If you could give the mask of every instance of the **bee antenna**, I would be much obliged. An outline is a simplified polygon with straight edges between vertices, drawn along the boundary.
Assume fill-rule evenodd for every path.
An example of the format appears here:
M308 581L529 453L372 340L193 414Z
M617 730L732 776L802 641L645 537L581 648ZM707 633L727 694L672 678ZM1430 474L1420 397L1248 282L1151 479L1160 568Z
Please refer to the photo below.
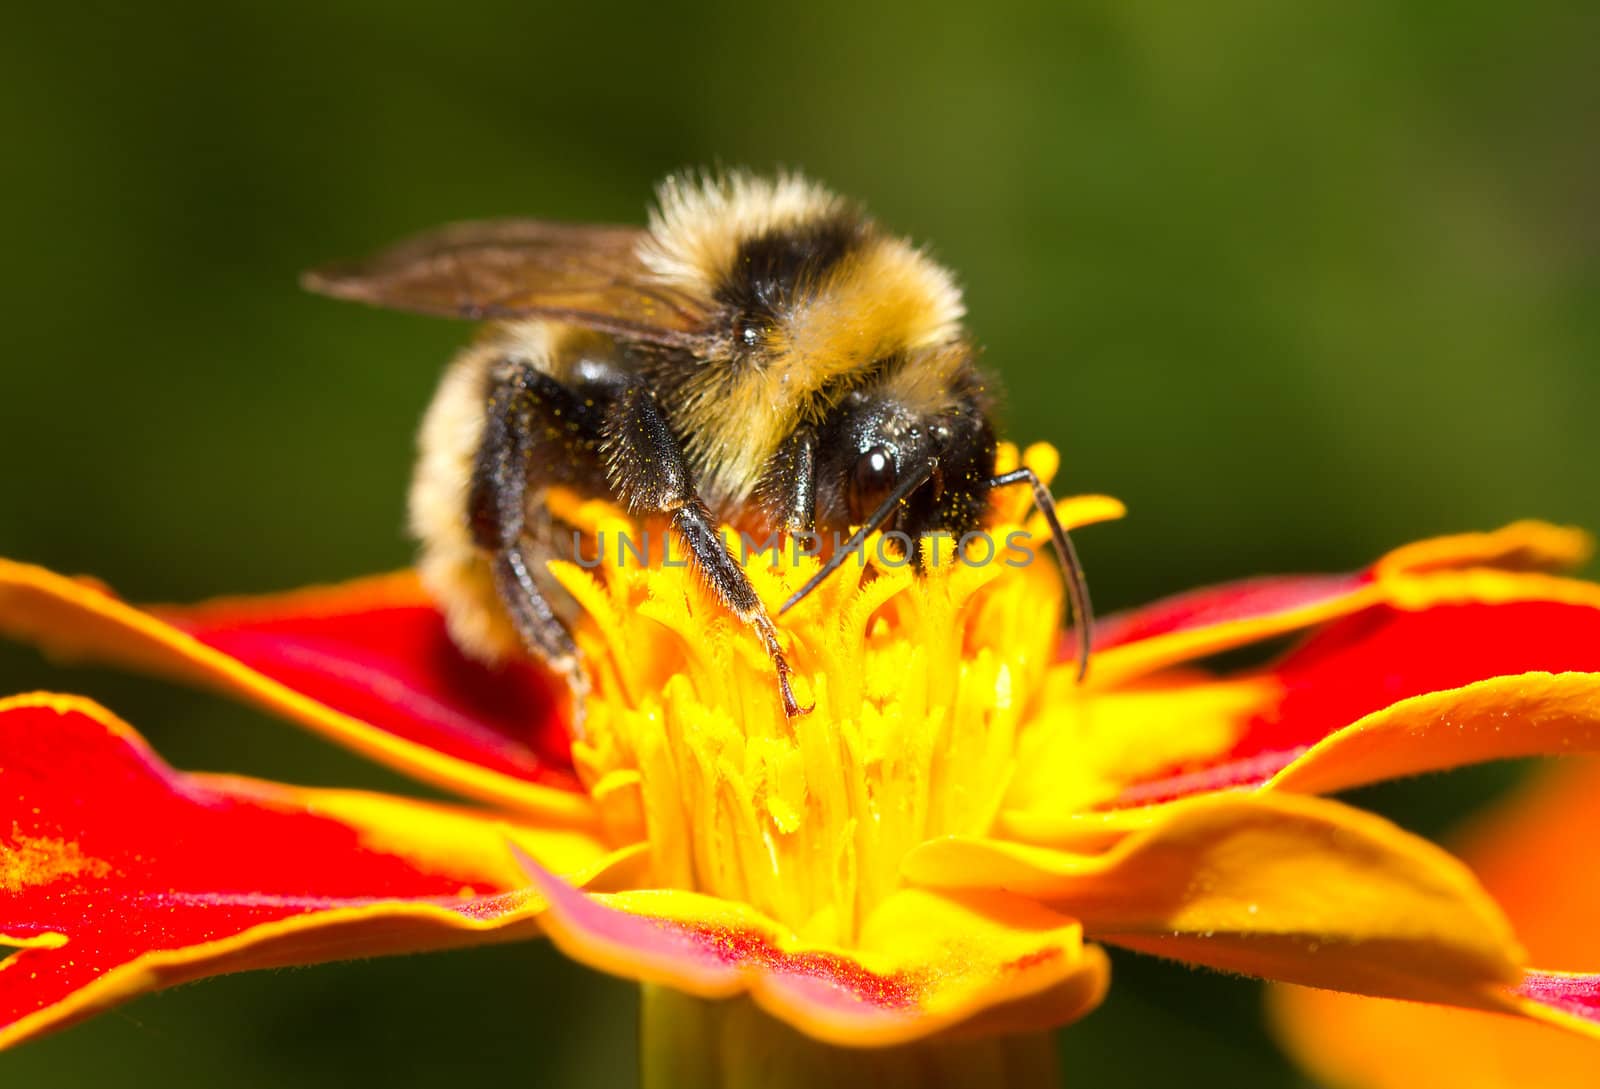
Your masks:
M928 481L938 466L937 459L932 459L917 473L904 479L857 530L842 547L836 549L820 569L797 591L789 597L779 609L780 616L806 598L846 561L851 554L857 551L870 533L882 525L905 498Z
M1070 538L1060 523L1054 497L1032 469L1024 467L999 475L988 482L990 488L1003 487L1026 482L1031 486L1035 504L1047 522L1058 557L1063 569L1076 633L1077 665L1077 680L1081 684L1087 676L1093 633L1093 612L1084 571Z

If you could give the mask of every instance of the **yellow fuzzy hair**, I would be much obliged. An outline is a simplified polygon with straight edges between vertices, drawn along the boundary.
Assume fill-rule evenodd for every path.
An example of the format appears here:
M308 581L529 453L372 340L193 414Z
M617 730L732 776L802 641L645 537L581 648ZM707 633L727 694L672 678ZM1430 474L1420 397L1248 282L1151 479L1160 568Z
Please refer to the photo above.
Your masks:
M949 353L923 351L958 341L965 309L952 274L905 240L884 234L862 215L862 242L810 291L800 293L768 333L760 364L730 386L725 373L708 369L703 380L691 383L677 411L702 490L735 499L747 496L780 442L803 421L816 418L829 407L816 396L826 387L838 388L889 354L911 353L909 366L934 368L915 383L917 391L941 386L951 364ZM639 258L665 285L708 299L733 274L740 246L752 237L822 219L861 214L838 196L794 173L768 179L737 173L717 177L671 178L662 187Z

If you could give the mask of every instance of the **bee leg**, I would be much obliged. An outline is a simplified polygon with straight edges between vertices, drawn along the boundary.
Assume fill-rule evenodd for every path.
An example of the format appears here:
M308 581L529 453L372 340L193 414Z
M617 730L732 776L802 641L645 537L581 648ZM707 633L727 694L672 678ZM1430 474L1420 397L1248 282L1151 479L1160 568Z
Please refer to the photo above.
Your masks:
M526 538L493 553L492 566L497 589L524 644L541 658L546 667L566 681L571 700L571 721L573 733L581 739L585 704L590 688L587 674L582 665L582 655L569 632L534 579L533 572L538 561Z
M813 534L815 525L816 498L815 436L808 428L802 427L796 431L779 447L756 489L756 498L771 525L782 527L783 531L793 537Z
M633 386L621 392L608 414L604 450L612 490L636 514L667 514L672 529L679 535L706 581L729 610L755 630L776 670L780 697L786 717L796 717L813 709L799 705L789 681L792 671L782 651L774 625L756 592L717 529L711 512L695 490L683 450L668 426L653 393L641 386Z
M525 646L567 682L572 700L572 730L581 738L584 702L589 686L579 649L537 580L543 562L527 530L527 503L537 462L551 460L549 451L538 448L555 431L577 443L583 437L570 431L582 413L582 400L558 382L529 365L515 366L497 377L491 391L485 431L472 476L468 505L469 517L476 543L489 553L497 592Z

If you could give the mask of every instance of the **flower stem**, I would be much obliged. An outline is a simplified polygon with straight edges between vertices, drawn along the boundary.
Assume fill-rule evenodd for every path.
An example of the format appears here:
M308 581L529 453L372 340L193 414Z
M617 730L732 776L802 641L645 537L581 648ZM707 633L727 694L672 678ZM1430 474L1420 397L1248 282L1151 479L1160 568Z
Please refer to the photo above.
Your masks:
M844 1089L861 1086L877 1089L951 1089L973 1085L997 1089L1053 1089L1060 1084L1056 1044L1049 1034L951 1040L935 1039L883 1049L838 1048L812 1039L768 1016L747 999L712 1001L695 998L667 988L648 985L644 988L641 1033L642 1089Z

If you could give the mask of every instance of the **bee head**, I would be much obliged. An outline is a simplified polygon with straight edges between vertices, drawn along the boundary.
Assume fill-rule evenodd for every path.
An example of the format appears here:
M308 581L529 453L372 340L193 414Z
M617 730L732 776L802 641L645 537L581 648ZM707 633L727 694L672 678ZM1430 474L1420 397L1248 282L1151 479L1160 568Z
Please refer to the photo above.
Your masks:
M895 499L891 514L880 523L883 529L904 533L914 541L924 533L943 532L958 535L981 527L995 464L996 440L981 387L946 389L936 401L905 396L890 383L880 387L849 393L820 428L817 461L817 520L820 527L842 528L867 524L888 500Z

